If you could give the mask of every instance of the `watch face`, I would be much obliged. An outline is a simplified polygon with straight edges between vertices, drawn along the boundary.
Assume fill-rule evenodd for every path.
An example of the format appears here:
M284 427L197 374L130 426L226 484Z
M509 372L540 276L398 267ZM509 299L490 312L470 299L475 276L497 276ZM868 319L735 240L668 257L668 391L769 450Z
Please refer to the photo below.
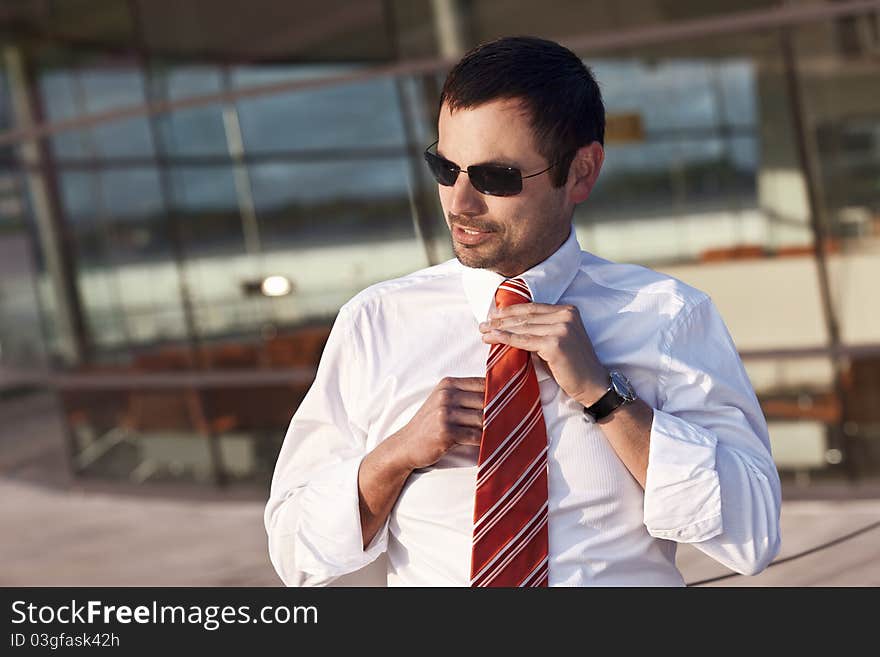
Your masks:
M610 375L612 385L617 393L627 401L633 401L635 398L635 392L627 378L618 370L611 370Z

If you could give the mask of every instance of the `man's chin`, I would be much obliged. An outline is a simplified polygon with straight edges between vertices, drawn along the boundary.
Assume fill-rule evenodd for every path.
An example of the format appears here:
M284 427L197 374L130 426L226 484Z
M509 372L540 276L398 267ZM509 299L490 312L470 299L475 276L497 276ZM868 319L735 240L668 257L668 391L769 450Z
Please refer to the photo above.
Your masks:
M456 257L461 264L469 268L484 269L491 269L497 265L499 259L497 254L492 254L478 253L475 248L456 246L453 250Z

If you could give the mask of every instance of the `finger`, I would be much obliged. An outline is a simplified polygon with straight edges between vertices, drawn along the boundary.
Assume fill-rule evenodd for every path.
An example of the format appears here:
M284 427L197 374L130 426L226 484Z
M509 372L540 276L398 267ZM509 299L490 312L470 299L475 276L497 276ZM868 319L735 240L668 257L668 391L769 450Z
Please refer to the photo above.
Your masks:
M543 345L544 336L539 336L528 334L518 334L500 330L494 329L482 335L482 341L489 343L496 343L507 344L513 347L532 352L540 351Z
M448 411L448 421L451 423L460 427L469 427L482 429L483 423L483 413L482 408L478 409L472 409L456 408Z
M527 325L545 325L552 326L564 324L568 319L568 314L564 312L535 315L525 315L510 317L493 318L478 325L481 332L485 332L493 328L505 329Z
M546 324L522 323L524 324L509 325L505 327L491 330L498 330L509 333L524 335L544 336L553 335L561 335L562 333L558 324L554 323Z
M542 314L547 313L556 312L565 308L563 305L551 304L546 304L532 302L528 303L513 304L504 308L499 308L495 307L491 308L489 314L492 317L505 316L514 316L532 313Z
M458 431L454 438L455 442L460 445L481 445L482 429L470 428L463 428L459 433Z
M445 377L444 381L447 381L449 385L458 390L481 392L485 389L485 377Z
M456 395L455 402L462 408L482 410L485 400L485 396L483 391L478 392L468 391L459 391Z

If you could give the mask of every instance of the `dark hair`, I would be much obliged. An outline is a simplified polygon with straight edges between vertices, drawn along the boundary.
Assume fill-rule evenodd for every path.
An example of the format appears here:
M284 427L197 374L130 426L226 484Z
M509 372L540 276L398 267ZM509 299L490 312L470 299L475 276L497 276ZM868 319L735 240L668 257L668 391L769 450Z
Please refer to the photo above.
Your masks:
M539 152L549 163L560 162L551 171L551 183L558 188L565 183L575 150L596 140L604 146L605 111L599 87L590 70L572 51L552 41L530 36L514 36L500 38L477 46L464 55L447 76L440 97L440 108L446 102L450 111L473 108L498 99L520 99L529 113L533 136Z

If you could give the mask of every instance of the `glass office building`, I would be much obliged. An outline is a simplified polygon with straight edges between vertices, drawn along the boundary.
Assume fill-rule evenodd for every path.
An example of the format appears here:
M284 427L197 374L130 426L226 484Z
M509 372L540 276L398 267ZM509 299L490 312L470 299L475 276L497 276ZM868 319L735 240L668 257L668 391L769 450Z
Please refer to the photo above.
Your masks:
M581 247L613 260L639 263L670 274L710 293L729 326L766 413L780 473L804 483L829 478L864 480L880 472L880 131L880 3L863 1L677 0L558 1L547 5L524 0L329 0L314 2L183 0L172 5L141 0L24 0L0 5L0 385L43 385L56 392L64 415L71 469L81 476L139 483L180 481L226 486L267 484L289 419L308 387L338 307L364 287L453 257L435 185L425 169L421 151L436 138L437 98L447 70L470 46L501 35L532 34L560 41L582 56L599 80L608 113L605 163L594 193L575 213Z

